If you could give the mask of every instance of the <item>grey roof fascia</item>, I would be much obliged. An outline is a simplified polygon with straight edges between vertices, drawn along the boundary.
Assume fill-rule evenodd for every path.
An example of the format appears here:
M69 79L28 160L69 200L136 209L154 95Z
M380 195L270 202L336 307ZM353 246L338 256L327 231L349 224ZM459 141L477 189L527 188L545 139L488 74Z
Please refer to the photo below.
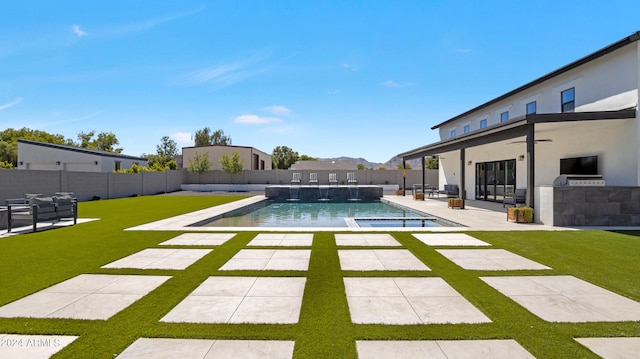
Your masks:
M145 158L126 155L111 152L96 150L89 149L78 147L48 143L39 142L30 140L18 139L18 142L38 146L63 150L74 152L96 155L98 156L125 159L141 161L147 161L147 159Z
M573 62L530 82L496 98L443 122L430 128L434 130L445 125L488 107L530 88L569 71L599 58L603 56L639 40L640 38L640 31L639 31L597 51Z

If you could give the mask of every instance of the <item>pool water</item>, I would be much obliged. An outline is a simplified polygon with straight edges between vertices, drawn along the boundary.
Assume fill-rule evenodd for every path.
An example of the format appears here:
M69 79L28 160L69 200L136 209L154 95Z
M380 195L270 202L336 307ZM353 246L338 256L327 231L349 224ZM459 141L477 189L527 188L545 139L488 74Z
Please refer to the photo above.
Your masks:
M402 226L402 221L391 224L391 220L384 220L377 224L372 224L372 218L421 218L429 215L417 212L409 211L380 202L358 202L338 203L316 202L309 203L295 202L262 202L254 206L226 214L223 218L218 219L203 225L218 227L348 227L345 218L356 218L356 223L361 226ZM357 218L368 218L360 224ZM430 222L429 226L439 225ZM419 223L419 220L408 222Z

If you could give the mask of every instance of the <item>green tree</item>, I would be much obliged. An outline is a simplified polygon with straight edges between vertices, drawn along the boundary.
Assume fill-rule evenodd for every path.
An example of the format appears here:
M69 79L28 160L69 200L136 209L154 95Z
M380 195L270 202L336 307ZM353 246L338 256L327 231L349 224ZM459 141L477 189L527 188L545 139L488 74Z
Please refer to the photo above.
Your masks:
M177 143L171 139L167 136L162 136L160 145L156 145L156 154L143 154L142 158L143 157L147 159L149 164L148 168L152 168L156 171L163 171L167 169L173 170L177 169L177 164L173 158L178 152L177 147Z
M199 174L202 174L208 171L212 168L212 164L210 160L207 152L200 153L196 152L194 157L191 159L189 159L189 163L188 170L191 172L195 172Z
M25 127L17 130L12 128L8 128L4 131L0 131L0 161L3 162L11 163L13 168L17 166L17 147L18 139L30 140L39 142L66 145L76 145L71 139L65 139L64 135L56 134L51 134L44 131L34 130Z
M367 167L363 164L357 164L357 169L360 170L365 170L366 168Z
M0 161L0 169L9 169L13 168L13 164L9 162L4 161Z
M404 169L410 170L411 168L412 170L412 166L408 163L405 163L405 165ZM402 169L403 169L402 163L400 163L397 165L397 169L401 170Z
M438 169L439 167L439 161L438 157L432 156L434 157L430 157L426 158L425 164L425 168L428 169Z
M300 155L299 160L302 161L317 161L317 158L316 158L303 154L304 155Z
M298 161L299 157L298 153L294 151L290 148L286 146L277 146L272 153L272 164L273 168L278 169L287 169L297 161Z
M213 133L209 127L206 127L201 130L196 131L195 136L195 147L201 147L213 145L230 146L232 143L232 139L228 136L224 135L224 131L220 129L214 132Z
M221 167L224 172L235 174L241 173L243 169L243 161L240 157L239 152L233 152L230 158L227 154L223 154L220 160Z
M91 131L86 133L81 131L77 136L79 142L77 144L78 147L86 148L116 153L121 153L123 149L115 146L119 145L119 141L114 133L110 132L102 132L96 135L96 130Z

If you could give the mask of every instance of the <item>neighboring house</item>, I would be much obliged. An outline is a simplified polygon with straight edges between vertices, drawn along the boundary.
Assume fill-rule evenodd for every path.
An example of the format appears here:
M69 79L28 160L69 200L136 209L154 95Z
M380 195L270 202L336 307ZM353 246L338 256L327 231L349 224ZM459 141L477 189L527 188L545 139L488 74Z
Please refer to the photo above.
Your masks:
M240 158L243 162L243 170L272 170L272 164L271 155L252 147L236 146L230 146L212 145L214 146L190 147L182 147L182 168L188 168L191 160L195 157L196 153L207 153L212 164L212 170L222 170L220 160L224 154L230 156L235 152L239 153Z
M602 49L452 118L433 126L433 130L439 130L441 141L399 154L404 160L440 156L440 184L457 184L466 199L502 202L504 197L512 195L515 188L527 189L527 203L535 209L536 219L540 222L557 225L640 225L640 125L638 117L640 70L640 31Z
M60 170L84 172L110 172L120 169L128 169L134 164L141 166L147 166L148 162L144 158L125 155L117 153L95 150L84 148L18 139L18 169L39 170Z

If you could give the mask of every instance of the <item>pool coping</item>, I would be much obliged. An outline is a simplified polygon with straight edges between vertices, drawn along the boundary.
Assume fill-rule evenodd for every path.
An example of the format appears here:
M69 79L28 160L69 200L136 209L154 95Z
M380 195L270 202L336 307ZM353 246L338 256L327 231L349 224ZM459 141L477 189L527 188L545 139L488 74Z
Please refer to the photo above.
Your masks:
M571 228L549 226L541 224L519 224L506 221L505 214L467 205L465 210L454 210L445 208L446 203L435 201L412 201L411 197L395 196L382 197L384 201L442 218L448 221L461 224L463 227L197 227L192 225L223 214L232 211L267 200L267 196L259 195L232 202L152 222L125 229L127 231L172 231L195 232L341 232L451 232L474 231L493 231L542 230L551 231L576 230Z

